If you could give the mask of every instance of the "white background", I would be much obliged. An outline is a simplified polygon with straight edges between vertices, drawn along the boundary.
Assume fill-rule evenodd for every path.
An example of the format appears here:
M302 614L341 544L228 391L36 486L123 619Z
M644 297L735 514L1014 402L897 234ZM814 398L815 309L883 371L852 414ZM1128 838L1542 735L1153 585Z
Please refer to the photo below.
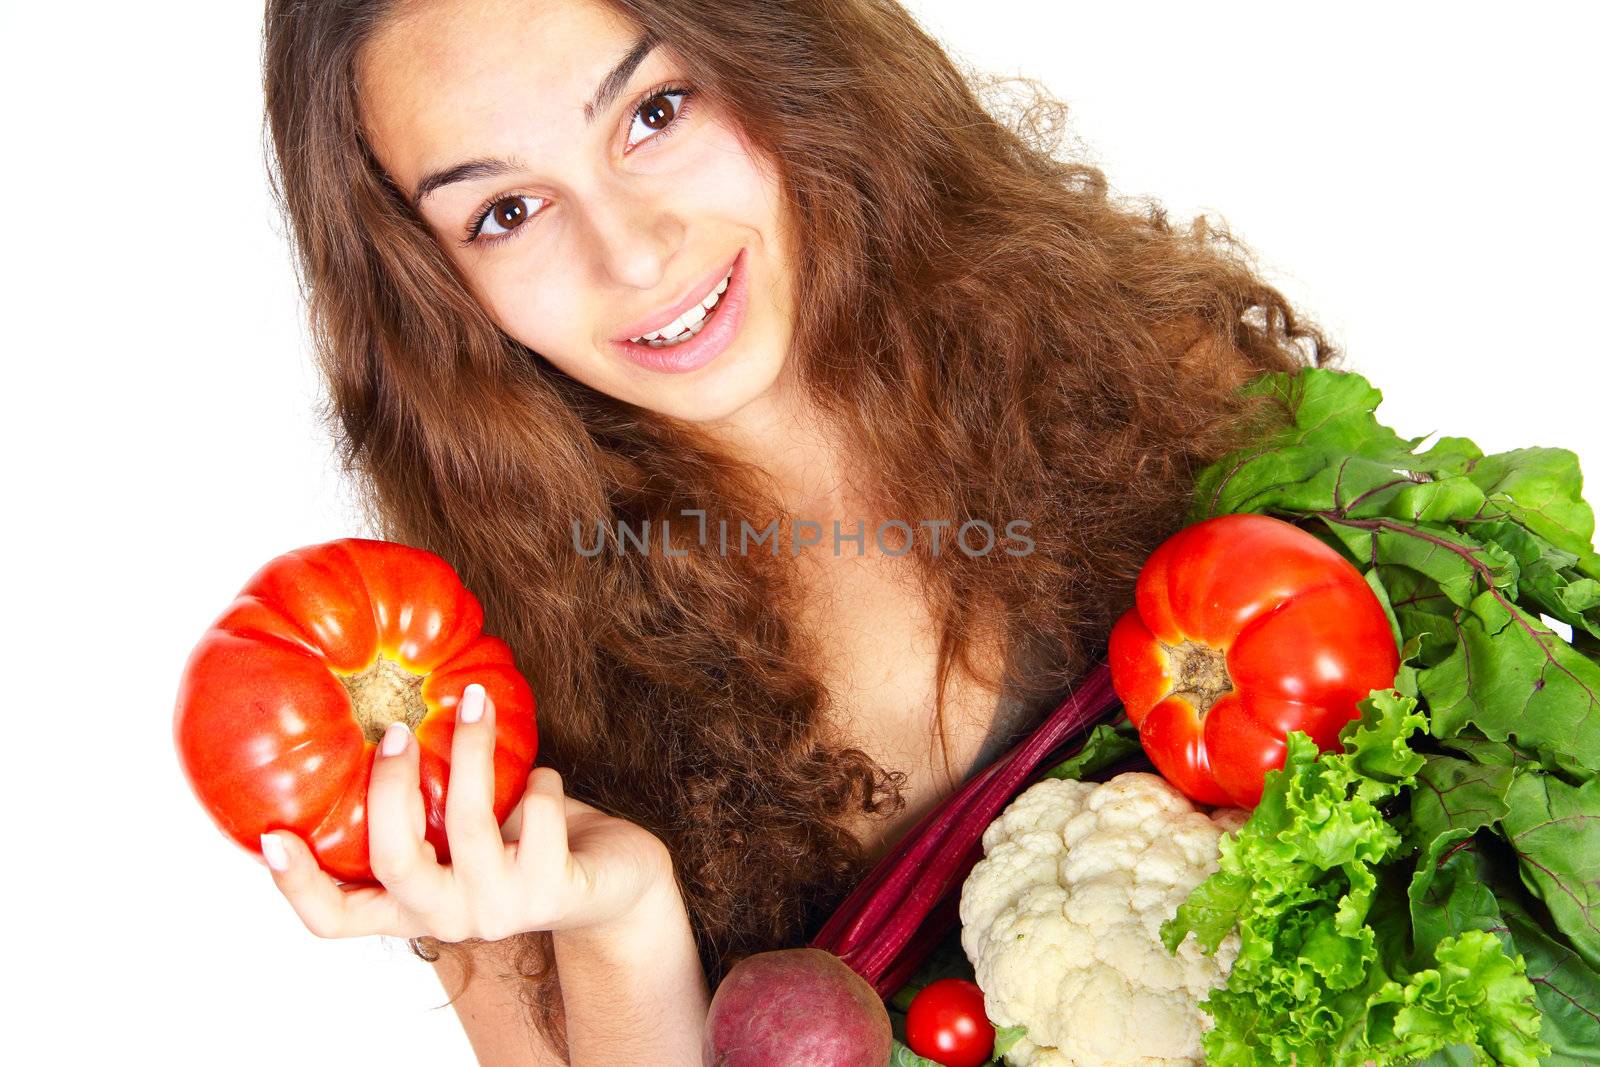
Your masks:
M10 777L4 920L10 1039L37 1043L22 1063L149 1059L178 1064L463 1063L471 1053L429 970L396 941L320 942L303 930L262 869L220 837L186 791L169 740L172 700L187 650L255 568L284 550L360 531L313 411L319 399L288 259L263 183L256 3L168 3L6 4L0 31L6 236L3 330L10 559L4 623L11 673L6 763ZM1595 19L1578 5L1183 3L1064 4L1039 0L921 0L910 5L958 54L993 71L1036 75L1073 106L1074 132L1121 193L1158 195L1180 220L1202 210L1222 215L1293 301L1323 323L1388 397L1382 413L1405 434L1441 429L1498 449L1536 443L1572 447L1591 469L1600 465L1593 393L1596 220L1592 205Z

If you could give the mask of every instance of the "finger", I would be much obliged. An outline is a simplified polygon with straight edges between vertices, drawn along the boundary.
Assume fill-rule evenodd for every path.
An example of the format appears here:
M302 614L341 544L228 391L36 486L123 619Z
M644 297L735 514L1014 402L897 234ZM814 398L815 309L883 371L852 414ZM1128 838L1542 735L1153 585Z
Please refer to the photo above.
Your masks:
M370 864L374 875L410 911L424 915L435 909L444 894L447 873L438 863L434 849L424 838L426 822L419 779L419 750L412 733L403 722L396 721L388 727L376 753L367 795L367 813Z
M457 719L452 738L449 775L445 801L445 823L452 868L456 876L470 884L505 875L505 848L493 810L495 727L494 707L480 683L467 685L457 705Z
M406 917L393 897L381 890L370 888L346 891L320 867L310 849L297 835L284 831L275 831L261 836L262 852L276 885L306 927L318 937L331 938L383 934L395 936L415 936L416 931L408 929Z
M523 874L547 878L566 871L568 862L568 838L566 800L562 778L554 768L536 766L530 773L523 796L517 807L520 817L520 832L516 850L516 866Z
M519 802L512 809L505 822L501 824L501 836L503 841L509 844L515 844L519 839L521 834L522 806Z

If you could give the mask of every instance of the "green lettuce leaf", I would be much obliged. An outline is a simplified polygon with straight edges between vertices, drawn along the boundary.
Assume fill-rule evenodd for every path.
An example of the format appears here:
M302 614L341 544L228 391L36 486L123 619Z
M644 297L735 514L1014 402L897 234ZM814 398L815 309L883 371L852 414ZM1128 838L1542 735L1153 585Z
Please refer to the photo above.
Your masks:
M1392 1021L1392 1043L1397 1056L1411 1060L1436 1053L1453 1044L1481 1048L1499 1063L1515 1067L1535 1067L1550 1048L1540 1038L1541 1016L1521 956L1510 957L1492 932L1471 930L1444 939L1433 950L1439 965L1413 973L1404 983L1388 982L1372 998L1369 1005L1401 1004ZM1385 1034L1373 1047L1391 1044L1389 1035Z
M938 1063L921 1056L913 1051L899 1039L895 1039L888 1067L942 1067Z
M1563 449L1527 448L1487 456L1465 437L1404 438L1375 418L1381 394L1357 374L1311 369L1263 376L1245 388L1267 415L1253 443L1200 472L1191 506L1191 522L1236 511L1274 514L1307 529L1359 567L1406 652L1393 690L1372 693L1342 737L1343 751L1321 756L1291 734L1285 769L1269 776L1262 802L1243 829L1223 839L1218 872L1196 888L1161 933L1170 950L1192 933L1207 952L1236 928L1242 948L1228 983L1205 1003L1217 1022L1206 1038L1208 1064L1411 1064L1600 1062L1600 996L1600 561L1576 455Z
M1358 783L1359 794L1370 799L1380 799L1394 793L1400 786L1410 785L1426 763L1425 757L1411 748L1410 739L1418 731L1427 731L1428 721L1417 709L1417 699L1392 690L1374 690L1360 706L1361 715L1344 729L1341 736L1347 756L1350 770L1366 780Z
M1412 884L1418 966L1427 966L1439 941L1474 929L1498 935L1507 953L1524 957L1527 977L1532 984L1542 1016L1541 1038L1552 1049L1542 1062L1548 1067L1600 1062L1600 976L1561 940L1542 926L1522 897L1514 854L1486 830L1447 850L1426 880L1420 865Z
M1475 822L1473 789L1450 776L1476 781L1477 765L1458 760L1430 766L1429 758L1411 747L1429 725L1414 697L1391 690L1374 692L1341 735L1344 751L1323 756L1304 734L1290 733L1285 768L1268 775L1262 800L1246 825L1221 840L1218 872L1198 886L1160 933L1170 952L1192 932L1203 950L1211 952L1229 931L1237 927L1241 947L1226 984L1202 1005L1217 1023L1204 1039L1208 1065L1247 1065L1293 1062L1303 1065L1407 1064L1457 1045L1493 1052L1509 1063L1533 1063L1546 1049L1539 1039L1540 1011L1521 959L1469 919L1454 930L1428 913L1423 925L1429 939L1413 969L1405 960L1410 925L1400 865L1403 839L1383 808L1429 775L1442 796L1413 823L1430 844L1445 830L1466 836ZM1492 906L1493 896L1462 906L1474 916ZM1450 895L1466 885L1452 878L1436 890Z

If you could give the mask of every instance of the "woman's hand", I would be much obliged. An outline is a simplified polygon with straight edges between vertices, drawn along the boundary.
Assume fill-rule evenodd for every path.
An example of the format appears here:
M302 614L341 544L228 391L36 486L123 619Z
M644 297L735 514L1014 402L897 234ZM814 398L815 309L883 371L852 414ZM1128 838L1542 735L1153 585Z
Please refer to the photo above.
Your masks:
M378 749L367 794L370 865L382 887L345 888L319 867L306 844L290 831L264 833L261 847L277 885L306 926L317 936L332 938L382 934L408 938L427 935L443 941L500 940L525 931L602 927L628 916L650 890L672 881L671 858L661 840L643 828L565 796L558 772L545 766L532 769L523 798L501 828L492 812L494 709L482 686L474 683L462 694L452 744L444 817L451 863L443 866L426 839L416 740L403 723L391 724Z

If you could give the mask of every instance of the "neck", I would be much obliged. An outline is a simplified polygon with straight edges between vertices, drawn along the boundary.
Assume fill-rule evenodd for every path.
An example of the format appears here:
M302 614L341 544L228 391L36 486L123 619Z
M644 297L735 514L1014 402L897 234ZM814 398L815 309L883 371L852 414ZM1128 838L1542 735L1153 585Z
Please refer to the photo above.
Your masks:
M733 414L704 426L705 431L734 456L766 472L770 488L791 517L828 523L831 519L868 519L864 514L851 514L851 508L859 508L857 490L850 482L850 470L837 434L785 373L772 387Z

